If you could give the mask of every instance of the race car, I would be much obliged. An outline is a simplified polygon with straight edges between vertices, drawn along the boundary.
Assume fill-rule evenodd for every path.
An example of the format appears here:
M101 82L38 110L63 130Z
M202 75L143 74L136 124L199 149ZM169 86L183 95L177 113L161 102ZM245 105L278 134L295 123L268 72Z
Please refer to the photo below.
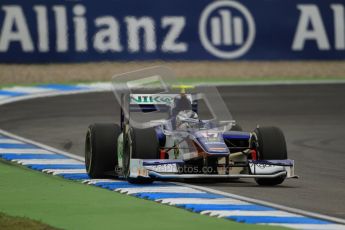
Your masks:
M121 108L120 124L91 124L87 130L85 148L85 162L88 175L92 178L101 178L116 177L125 179L132 183L150 183L155 180L169 180L215 178L229 179L246 178L254 178L258 185L271 186L280 184L287 178L297 178L294 173L294 161L287 158L286 144L283 132L278 127L258 127L250 132L246 132L233 120L219 120L225 116L229 116L224 109L224 102L216 89L203 88L200 92L186 92L194 87L182 85L170 87L169 92L149 93L141 87L138 94L131 89L120 90L115 93ZM210 111L211 118L205 119L206 110ZM201 101L205 102L202 109ZM217 97L210 96L216 93ZM131 87L134 84L126 84ZM179 92L174 91L177 87Z

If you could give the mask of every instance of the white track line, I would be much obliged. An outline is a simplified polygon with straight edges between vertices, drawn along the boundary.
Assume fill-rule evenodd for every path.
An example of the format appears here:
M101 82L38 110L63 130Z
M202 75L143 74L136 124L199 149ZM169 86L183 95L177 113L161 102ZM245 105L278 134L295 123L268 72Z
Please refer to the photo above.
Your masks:
M80 94L86 93L101 92L109 91L110 90L98 89L92 89L88 88L90 89L73 90L69 91L55 91L37 94L30 94L22 96L14 96L16 97L10 96L5 98L1 100L0 101L0 106L6 104L13 103L19 101L23 101L27 100L32 99L47 97L51 97L67 95Z
M122 188L115 189L114 191L117 191L121 193L133 194L140 193L206 193L204 192L199 190L193 189L187 187L179 186L158 186L156 187L150 187Z
M69 164L78 165L82 164L82 163L73 159L16 159L11 161L17 162L20 164L24 165L39 164L45 164L49 165L54 164L60 165L61 164Z
M5 154L24 154L22 155L29 154L57 154L50 151L42 149L20 149L0 148L0 153Z
M232 198L237 199L251 203L254 203L262 205L271 207L285 211L295 213L301 215L312 217L324 220L326 220L338 223L345 224L345 220L343 219L330 216L311 212L302 210L300 209L288 207L286 206L273 203L252 198L242 196L217 190L205 187L187 184L186 183L174 182L177 184L189 187L216 194L221 195Z
M98 183L107 183L120 182L124 182L123 180L119 180L107 179L86 179L88 180L83 180L82 183L92 185Z
M12 97L10 96L0 95L0 101L10 98Z
M78 84L75 86L82 87L87 87L93 89L98 88L96 89L100 89L106 91L111 91L112 89L112 84L109 82L95 82L97 83L85 84Z
M63 151L57 149L40 143L38 142L33 141L16 135L1 129L0 130L0 134L16 139L20 141L25 142L28 144L36 145L39 148L45 149L45 150L53 152L59 154L69 157L78 161L81 161L78 163L83 163L84 161L84 157L79 156ZM0 104L1 106L1 102Z
M0 144L26 144L22 142L17 140L7 138L4 138L0 139Z
M332 224L283 224L274 223L270 224L260 224L263 225L279 226L296 229L315 230L345 230L345 226L344 225Z
M72 174L87 173L85 169L46 169L42 170L43 172L55 175L64 174Z
M242 201L236 199L226 198L207 199L203 198L168 198L166 199L159 199L155 200L164 204L174 205L183 204L224 204L243 205L249 205L250 203Z
M18 86L14 87L3 88L0 90L4 90L9 92L24 93L36 94L39 93L56 92L56 90L47 88L43 88L34 86L26 86L28 87L22 86Z
M202 211L201 214L206 215L208 215L218 217L220 218L230 216L266 216L285 217L303 217L303 216L287 212L283 211L243 211L239 210L231 211L209 210L205 210L207 211Z

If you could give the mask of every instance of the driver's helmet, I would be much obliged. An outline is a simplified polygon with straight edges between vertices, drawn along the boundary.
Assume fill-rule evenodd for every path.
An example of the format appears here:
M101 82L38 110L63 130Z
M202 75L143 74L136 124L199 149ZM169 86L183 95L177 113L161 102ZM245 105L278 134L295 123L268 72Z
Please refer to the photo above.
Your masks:
M173 117L177 116L177 114L181 111L186 110L190 110L192 109L192 105L190 100L189 100L185 94L180 94L182 95L177 96L174 98L174 102L172 106L171 114Z
M199 126L199 122L198 115L197 113L191 110L183 110L178 113L176 117L176 128L179 129L197 128Z

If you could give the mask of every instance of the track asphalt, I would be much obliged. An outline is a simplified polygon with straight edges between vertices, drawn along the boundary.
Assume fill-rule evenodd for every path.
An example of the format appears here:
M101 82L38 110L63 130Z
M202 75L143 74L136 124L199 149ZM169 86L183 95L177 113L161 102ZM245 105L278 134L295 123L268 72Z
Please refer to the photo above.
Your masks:
M289 158L294 159L296 164L296 173L301 177L297 180L288 180L283 185L276 187L258 187L253 180L241 180L237 182L209 182L198 185L279 204L341 218L345 218L345 172L344 168L345 162L344 136L345 132L345 84L327 84L325 85L302 85L218 87L221 93L234 117L245 130L253 130L257 124L261 126L272 125L280 127L285 133L288 146ZM114 97L111 92L104 92L43 98L7 104L0 107L0 128L39 142L79 155L83 155L85 130L89 124L97 122L117 122L119 118L119 109Z

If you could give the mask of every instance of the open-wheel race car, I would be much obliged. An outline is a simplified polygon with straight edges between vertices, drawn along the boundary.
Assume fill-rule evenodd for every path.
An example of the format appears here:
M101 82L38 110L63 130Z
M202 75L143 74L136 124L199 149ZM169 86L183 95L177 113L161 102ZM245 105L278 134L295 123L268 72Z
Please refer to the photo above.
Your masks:
M114 92L120 108L120 124L93 124L89 126L86 137L85 150L85 162L88 175L92 178L106 178L114 176L125 179L132 183L149 183L155 180L168 180L201 178L254 178L259 185L275 185L280 184L287 178L297 178L294 174L294 161L288 159L285 139L281 129L274 127L258 127L250 132L245 132L233 119L216 87L210 86L203 86L171 85L167 76L171 75L167 69L158 67L116 76L113 81Z

